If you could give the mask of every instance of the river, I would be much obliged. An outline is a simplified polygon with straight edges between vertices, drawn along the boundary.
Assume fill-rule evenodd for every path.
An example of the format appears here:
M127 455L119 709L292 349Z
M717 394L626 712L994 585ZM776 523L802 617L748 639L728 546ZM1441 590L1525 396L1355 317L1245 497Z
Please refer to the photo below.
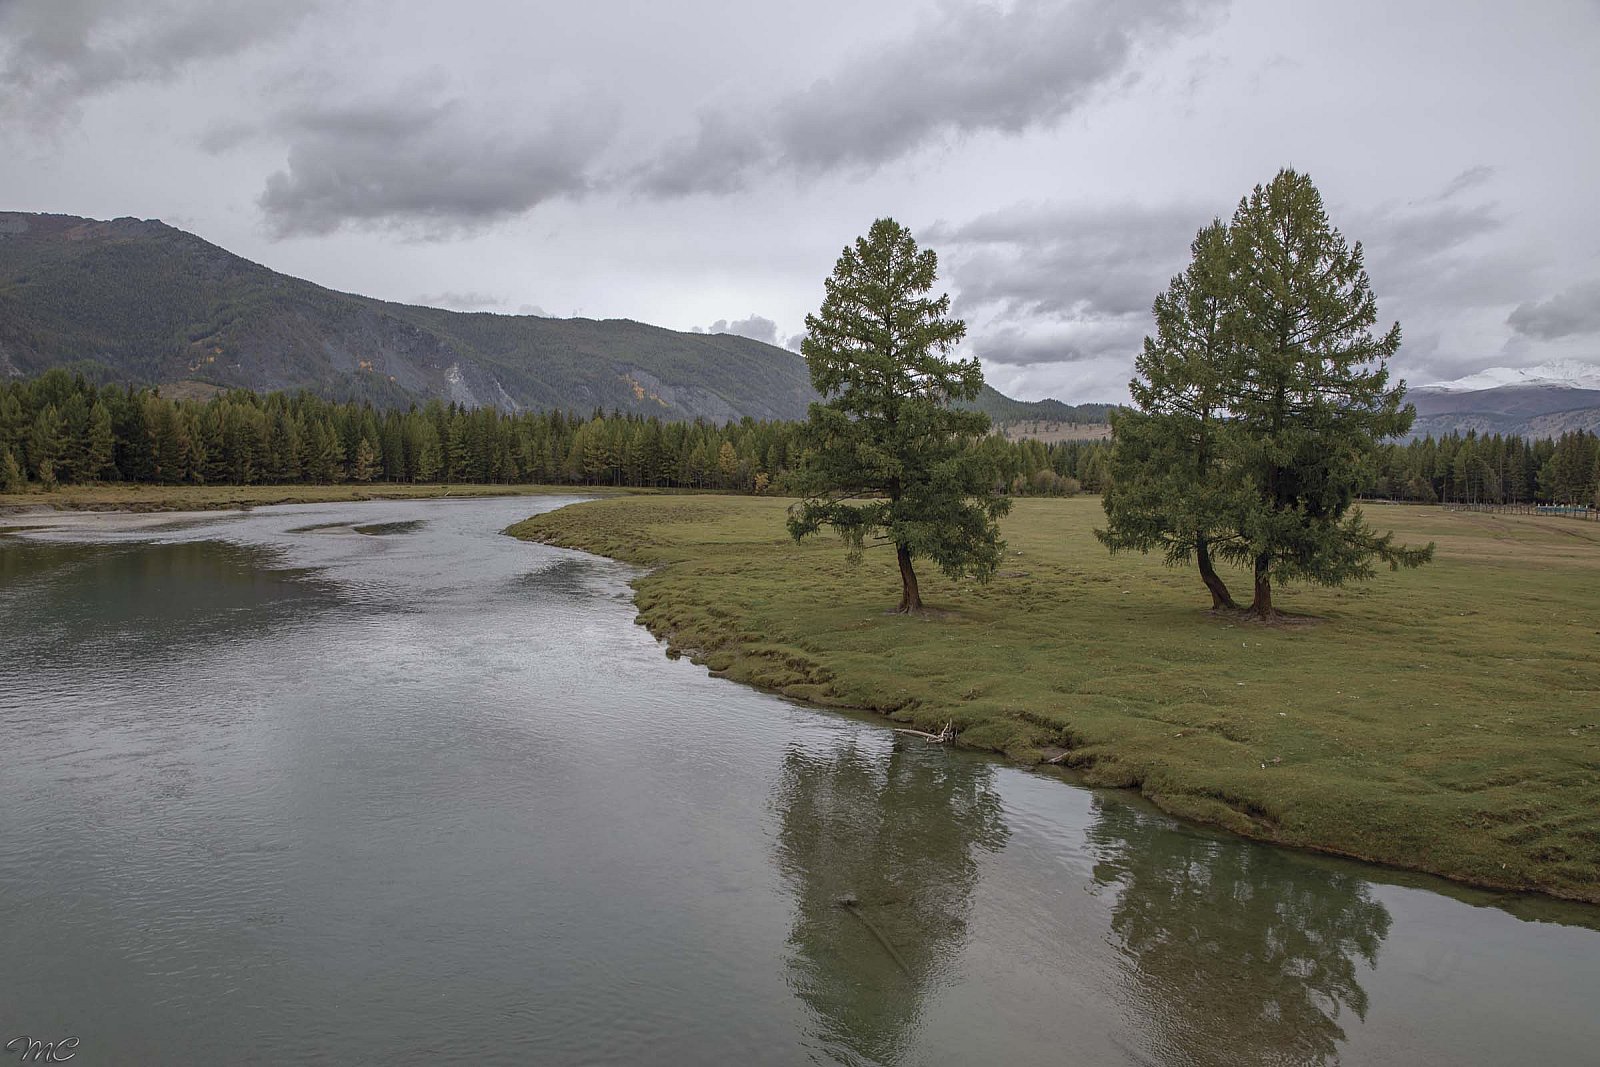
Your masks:
M68 516L0 539L0 1038L78 1039L75 1063L340 1063L1425 1064L1593 1063L1600 1047L1600 909L1494 898L1357 864L1266 847L1175 822L1126 792L1101 791L891 733L881 721L820 711L724 681L671 658L633 619L625 565L501 536L507 524L570 500L529 498L294 506L188 516Z

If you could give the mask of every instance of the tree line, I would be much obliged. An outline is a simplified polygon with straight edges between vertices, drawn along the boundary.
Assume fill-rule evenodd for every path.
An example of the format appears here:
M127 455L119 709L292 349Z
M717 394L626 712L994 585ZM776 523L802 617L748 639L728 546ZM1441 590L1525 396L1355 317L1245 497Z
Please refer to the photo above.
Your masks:
M1435 439L1431 435L1385 449L1371 493L1375 496L1418 503L1565 504L1600 506L1600 436L1577 429L1554 438L1528 440L1515 435L1454 433Z
M0 383L0 491L99 482L198 484L458 483L591 485L707 489L757 493L786 491L797 459L799 425L795 423L746 419L719 425L596 411L587 416L562 411L510 413L432 401L406 410L376 408L367 402L334 403L315 394L234 390L205 400L164 398L158 390L97 384L58 368L34 379ZM1009 441L994 435L977 445L991 461L998 487L1017 495L1065 495L1104 488L1107 448L1100 442Z

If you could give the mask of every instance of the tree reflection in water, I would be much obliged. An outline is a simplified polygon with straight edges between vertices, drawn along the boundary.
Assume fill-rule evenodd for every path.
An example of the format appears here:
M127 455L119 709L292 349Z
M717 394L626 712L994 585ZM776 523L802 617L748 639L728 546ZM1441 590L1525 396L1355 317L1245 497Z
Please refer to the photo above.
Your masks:
M1326 1064L1338 1061L1338 1045L1346 1038L1339 1019L1346 1008L1364 1020L1369 1001L1357 978L1357 959L1373 966L1392 919L1384 906L1369 896L1368 883L1351 872L1310 864L1303 857L1242 841L1203 836L1122 803L1096 801L1097 817L1088 838L1097 856L1095 881L1118 890L1111 931L1127 962L1128 998L1150 1055L1162 1064Z
M978 874L977 849L997 850L1007 838L991 765L921 743L896 741L890 750L851 738L826 753L790 749L773 799L780 820L777 862L797 901L788 962L790 985L814 1015L820 1051L841 1063L894 1063L903 1058L924 1000L959 954L965 939L966 919Z

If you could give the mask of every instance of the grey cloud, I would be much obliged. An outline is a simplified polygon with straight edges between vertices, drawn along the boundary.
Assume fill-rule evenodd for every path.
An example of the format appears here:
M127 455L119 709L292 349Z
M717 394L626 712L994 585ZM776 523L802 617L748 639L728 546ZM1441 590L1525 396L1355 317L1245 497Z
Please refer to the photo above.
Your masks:
M535 304L521 304L516 312L520 315L529 315L538 317L549 318L559 317L547 311L539 305Z
M402 229L428 239L443 238L519 215L548 199L582 194L590 188L589 166L610 140L616 126L615 113L607 109L552 108L544 122L519 116L513 129L499 115L516 113L515 109L470 108L459 100L434 103L402 96L375 103L352 103L287 112L256 131L227 131L225 136L279 136L288 142L287 168L270 176L258 202L275 236L330 233L346 226Z
M285 36L316 6L314 0L144 0L138 4L116 0L8 0L0 5L0 98L4 111L24 111L36 125L59 120L81 99L128 83L169 79L192 63L229 58L264 42Z
M706 328L695 327L690 332L714 334L731 334L773 345L779 345L778 330L775 321L753 314L745 319L731 321L721 318Z
M1547 341L1576 336L1600 333L1600 278L1575 285L1543 301L1530 301L1519 305L1509 315L1507 322L1519 335Z
M991 307L1010 316L1038 316L1073 321L1146 315L1155 297L1188 262L1193 235L1216 216L1230 217L1225 205L1181 203L1162 206L1119 205L1065 209L1024 205L981 216L962 225L936 224L918 236L947 248L956 307L964 313ZM1386 295L1455 299L1472 305L1503 289L1504 268L1471 253L1471 243L1505 225L1496 205L1431 204L1424 207L1391 207L1333 218L1350 240L1362 240L1382 298Z
M467 311L477 311L500 307L505 304L504 298L477 291L446 291L435 294L418 295L414 300L418 304Z
M1194 233L1221 212L1191 202L1159 206L1120 205L1069 208L1023 205L985 215L959 225L941 223L921 231L919 238L939 248L947 261L958 314L993 317L990 325L978 331L971 349L988 362L1016 367L1122 358L1130 363L1152 325L1149 310L1154 299L1188 263ZM1473 254L1472 242L1503 227L1496 205L1466 206L1433 202L1422 206L1387 207L1334 219L1352 240L1364 240L1382 310L1442 302L1477 308L1503 290L1506 272L1518 268Z
M670 147L660 158L631 176L636 189L655 195L725 192L742 187L753 170L782 167L813 173L845 168L872 169L943 138L989 132L1018 133L1055 123L1083 106L1097 91L1131 77L1131 61L1142 45L1191 34L1226 0L1084 0L1070 4L1041 0L1020 0L1009 8L947 4L936 17L899 41L867 49L809 88L781 98L757 116L714 111L702 114L696 135Z
M1393 255L1402 255L1411 259L1424 259L1452 251L1475 238L1498 230L1503 224L1494 205L1466 207L1445 205L1426 209L1387 212L1369 220L1357 220L1372 226L1372 232L1363 241L1365 246L1380 247ZM1361 239L1361 233L1347 235Z
M976 334L969 348L987 363L1015 368L1105 362L1129 366L1151 327L1150 307L1155 297L1186 264L1193 235L1214 216L1201 206L1181 203L1158 206L1053 207L1022 205L980 216L961 225L937 224L918 235L941 249L949 263L957 313L993 316Z
M806 332L800 332L791 335L784 339L783 343L783 347L795 352L800 352L803 343L807 336Z
M1186 263L1194 234L1213 217L1202 207L1182 204L1146 207L1133 205L1064 209L1025 205L982 216L960 226L936 225L923 234L926 240L949 246L950 278L957 291L956 308L963 313L991 306L1012 316L1043 316L1069 321L1146 316L1154 298Z
M1347 212L1348 225L1334 219L1349 240L1361 240L1381 313L1388 316L1390 304L1406 312L1420 308L1460 311L1503 303L1507 280L1525 276L1532 268L1524 253L1506 249L1494 256L1484 256L1476 242L1504 228L1504 219L1497 203L1467 207L1437 203L1424 206L1389 206L1367 211Z
M1131 375L1131 369L1126 358L1107 358L1066 364L1045 363L1023 366L992 365L985 373L989 383L1007 395L1022 397L1038 397L1051 396L1068 403L1102 402L1127 403L1126 387Z
M1484 184L1493 177L1496 171L1491 165L1478 164L1465 170L1456 176L1446 185L1437 198L1442 201L1461 193Z
M700 114L696 136L669 146L656 160L636 170L629 179L639 191L661 197L684 196L698 193L721 194L736 192L745 184L747 173L767 158L769 149L753 130L727 116L712 111Z
M1127 317L1118 319L1087 320L1060 324L1049 324L1032 328L1015 325L1004 325L989 329L969 343L970 351L986 362L1010 366L1032 366L1046 364L1083 363L1106 359L1118 359L1130 366L1146 332L1146 322Z

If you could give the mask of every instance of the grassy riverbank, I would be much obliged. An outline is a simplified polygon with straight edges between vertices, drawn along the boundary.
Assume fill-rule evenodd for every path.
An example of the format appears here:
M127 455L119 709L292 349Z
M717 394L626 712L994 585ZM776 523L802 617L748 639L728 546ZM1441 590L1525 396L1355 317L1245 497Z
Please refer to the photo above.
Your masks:
M346 483L327 485L267 485L233 486L126 484L72 485L47 493L40 490L17 494L0 494L0 511L45 507L67 510L126 511L130 512L213 510L281 504L334 502L375 499L410 499L563 494L597 495L628 491L580 487L466 484L449 485L367 484Z
M597 501L535 517L510 529L517 536L592 551L656 569L635 583L642 621L676 648L730 677L822 704L879 710L927 731L954 721L964 743L1031 761L1058 756L1094 783L1138 787L1166 810L1258 838L1365 858L1497 888L1530 889L1600 903L1600 528L1563 520L1382 507L1374 519L1412 542L1438 541L1438 563L1346 590L1285 589L1280 605L1319 620L1269 627L1211 616L1197 577L1138 556L1109 557L1091 535L1102 515L1096 499L1021 500L1003 528L1010 545L1003 575L986 587L925 574L926 619L886 615L899 596L893 557L880 549L853 571L834 541L793 545L782 530L786 501L760 498L679 497Z

